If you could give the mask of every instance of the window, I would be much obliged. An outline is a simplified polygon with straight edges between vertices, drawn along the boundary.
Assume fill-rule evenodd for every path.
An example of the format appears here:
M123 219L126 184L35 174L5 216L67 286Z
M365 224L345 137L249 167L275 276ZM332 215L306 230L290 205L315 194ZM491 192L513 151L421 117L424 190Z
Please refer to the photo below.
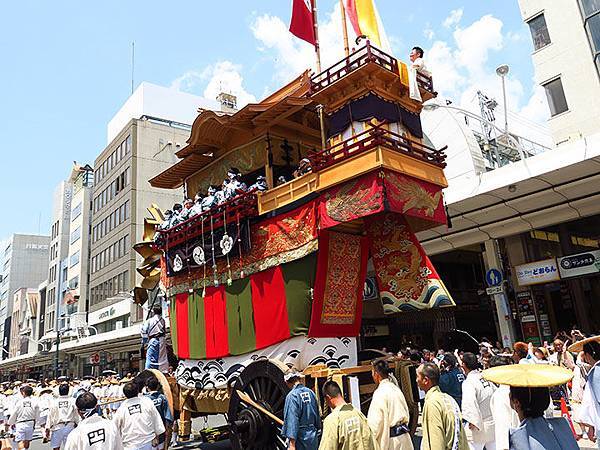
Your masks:
M555 116L564 112L568 111L568 107L562 84L560 77L553 80L542 85L544 87L548 101L551 114L551 116Z
M600 0L579 0L580 9L584 20L584 24L592 52L597 71L600 75Z
M79 226L71 233L70 242L72 244L81 238L81 226Z
M80 251L75 252L70 258L70 267L72 267L79 263L80 257Z
M75 220L81 213L82 208L82 204L80 201L73 209L72 207L71 217L71 221Z
M540 49L551 43L549 34L546 23L544 14L540 14L529 21L528 24L530 28L531 33L535 50Z
M78 275L69 280L69 288L72 289L77 289L79 285L79 277Z

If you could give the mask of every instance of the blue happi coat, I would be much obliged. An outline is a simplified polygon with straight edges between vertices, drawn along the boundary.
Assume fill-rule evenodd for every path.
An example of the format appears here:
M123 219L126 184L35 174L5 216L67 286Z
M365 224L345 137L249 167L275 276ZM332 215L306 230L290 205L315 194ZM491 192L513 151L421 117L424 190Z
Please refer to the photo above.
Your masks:
M317 450L319 445L319 432L322 425L316 398L313 392L309 389L301 384L297 384L288 394L285 401L284 412L284 424L282 430L282 435L288 439L295 439L297 450Z
M578 450L579 448L568 423L565 418L561 417L546 419L542 417L525 419L517 429L510 430L510 436L509 441L511 450Z

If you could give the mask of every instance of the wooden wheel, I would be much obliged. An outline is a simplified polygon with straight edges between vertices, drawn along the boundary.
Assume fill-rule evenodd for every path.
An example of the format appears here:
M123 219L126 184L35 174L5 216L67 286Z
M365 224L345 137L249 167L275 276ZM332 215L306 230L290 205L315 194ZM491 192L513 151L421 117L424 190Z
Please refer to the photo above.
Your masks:
M152 376L155 376L158 380L160 384L162 389L162 393L166 396L169 406L170 411L173 417L175 416L174 399L173 393L170 385L168 380L163 373L158 370L154 369L146 369L139 374L136 378L136 382L141 386L145 386L146 381Z
M285 399L289 389L283 378L287 366L277 360L259 360L249 365L232 385L233 391L229 406L228 419L231 430L231 445L234 450L286 450L285 441L279 433L279 427L274 421L254 408L243 403L235 392L239 390L250 396L256 403L282 419Z

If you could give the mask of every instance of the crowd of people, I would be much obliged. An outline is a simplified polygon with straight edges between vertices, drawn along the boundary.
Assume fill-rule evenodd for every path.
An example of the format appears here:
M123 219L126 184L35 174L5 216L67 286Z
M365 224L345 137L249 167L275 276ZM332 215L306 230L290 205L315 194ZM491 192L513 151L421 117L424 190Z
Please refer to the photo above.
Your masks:
M343 399L339 385L332 380L324 385L322 395L332 412L321 425L313 392L302 385L301 374L291 374L286 379L292 389L286 401L283 434L288 440L288 449L331 449L412 450L416 445L408 427L410 416L405 398L389 368L394 360L411 360L417 367L417 382L420 394L422 450L490 450L527 449L562 450L579 448L577 441L584 438L600 444L600 439L596 440L596 430L600 423L600 375L595 375L595 367L600 358L600 336L589 338L575 330L569 336L561 332L552 343L536 347L530 343L516 342L511 349L484 342L480 343L478 352L449 351L405 348L395 354L384 351L388 356L377 360L372 367L372 377L377 386L366 416Z
M242 175L239 169L233 167L228 170L227 175L221 186L209 185L205 194L198 192L193 199L189 198L185 198L182 203L175 203L171 209L165 211L164 215L165 217L164 222L160 225L159 230L166 230L186 221L191 218L211 210L232 200L236 197L247 192L263 192L268 190L267 178L263 175L257 176L255 182L249 186L242 180ZM307 158L302 158L299 162L298 167L292 172L292 177L297 178L312 171L310 160ZM276 179L276 184L280 185L289 181L285 175L281 175ZM159 239L161 233L157 233L155 239Z
M2 448L27 449L34 437L40 438L53 449L80 450L84 449L101 450L161 450L170 439L174 418L157 377L153 376L146 378L143 385L141 379L128 376L121 378L116 375L96 378L86 377L81 380L72 380L62 377L57 380L38 382L33 381L5 383L0 398L0 420L4 425L2 436Z

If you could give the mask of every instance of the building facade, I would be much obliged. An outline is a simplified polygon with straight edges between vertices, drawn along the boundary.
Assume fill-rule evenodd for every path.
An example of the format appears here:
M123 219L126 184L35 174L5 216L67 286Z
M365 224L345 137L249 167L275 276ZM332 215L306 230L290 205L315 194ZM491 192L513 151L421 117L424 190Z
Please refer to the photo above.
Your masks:
M35 287L45 280L48 274L49 246L50 236L14 234L8 241L2 250L3 254L2 279L0 285L0 335L3 339L1 359L5 359L9 352L12 316L13 296L16 290L25 287Z
M94 172L92 167L88 165L81 166L76 164L73 169L69 179L72 186L73 196L70 217L70 233L68 255L67 280L63 302L65 316L69 317L78 312L86 312L89 299L89 270L91 243L92 204L92 193L94 181Z
M600 97L600 3L592 0L579 0L556 2L551 2L544 0L519 0L522 17L529 26L531 32L533 47L532 59L534 64L536 81L546 92L550 114L549 125L556 144L574 140L594 134L598 128L598 118L600 114L600 102L591 100Z
M68 258L69 250L72 197L72 185L68 179L59 183L54 192L53 199L48 271L47 276L48 282L44 309L46 313L40 319L43 329L42 339L51 339L56 330L58 318L57 310L62 302L64 292L62 288L67 277L64 265L64 261Z

